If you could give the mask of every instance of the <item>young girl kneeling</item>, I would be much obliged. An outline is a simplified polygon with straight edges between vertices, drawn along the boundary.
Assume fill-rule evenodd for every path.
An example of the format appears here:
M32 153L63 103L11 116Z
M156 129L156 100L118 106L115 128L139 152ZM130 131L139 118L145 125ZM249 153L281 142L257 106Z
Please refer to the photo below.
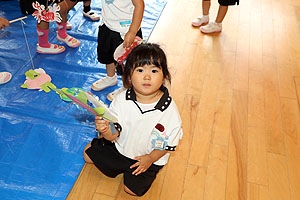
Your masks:
M164 85L165 81L171 81L171 77L167 65L166 55L158 44L140 44L132 50L127 59L122 76L123 80L123 84L126 90L117 95L111 104L109 108L118 115L118 123L114 124L109 123L97 115L95 121L96 129L102 134L97 138L93 139L84 149L84 160L88 163L93 163L101 172L110 177L115 177L123 172L124 178L125 191L132 195L142 196L147 192L160 169L167 163L169 156L168 151L174 151L179 142L182 132L181 126L182 124L180 116L175 103L169 95L168 90Z

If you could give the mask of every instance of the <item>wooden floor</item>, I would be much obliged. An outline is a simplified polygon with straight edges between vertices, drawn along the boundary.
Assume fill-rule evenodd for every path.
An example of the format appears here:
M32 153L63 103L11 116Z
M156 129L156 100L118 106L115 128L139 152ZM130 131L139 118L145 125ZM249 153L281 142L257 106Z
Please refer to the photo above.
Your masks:
M300 200L300 32L300 0L241 0L240 5L230 7L223 23L223 31L219 34L206 35L191 26L191 20L201 13L201 0L168 0L166 7L153 32L149 41L161 44L167 53L173 77L171 93L179 109L183 122L184 135L177 150L172 154L168 164L162 170L146 195L138 198L127 195L123 190L123 177L119 175L116 179L107 178L92 165L85 165L78 179L69 195L67 200L126 200L137 199L160 200L268 200ZM217 0L212 0L211 19L215 18L217 10Z

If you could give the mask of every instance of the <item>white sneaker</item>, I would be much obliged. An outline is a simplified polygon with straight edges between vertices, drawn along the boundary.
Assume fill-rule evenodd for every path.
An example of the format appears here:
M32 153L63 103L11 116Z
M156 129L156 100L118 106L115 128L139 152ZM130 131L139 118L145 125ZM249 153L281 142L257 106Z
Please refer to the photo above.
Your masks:
M108 100L113 101L113 100L117 95L126 90L124 87L122 87L108 94L107 97Z
M112 77L109 77L107 76L94 82L91 87L94 91L99 91L108 87L113 86L117 84L117 77L116 75Z
M207 15L203 16L199 16L192 20L192 25L197 27L209 22L209 16Z
M200 31L204 33L208 33L221 32L222 30L222 25L221 23L211 22L207 25L203 26L200 27Z
M98 21L100 18L100 16L93 11L91 9L90 11L86 13L83 11L83 16L90 18L92 21Z
M68 30L72 29L72 25L68 20L67 22L66 29Z

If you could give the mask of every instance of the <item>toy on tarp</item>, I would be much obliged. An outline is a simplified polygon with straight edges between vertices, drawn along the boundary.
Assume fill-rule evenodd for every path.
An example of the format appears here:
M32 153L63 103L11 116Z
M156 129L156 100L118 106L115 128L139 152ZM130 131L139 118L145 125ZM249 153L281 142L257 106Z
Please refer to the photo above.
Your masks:
M81 91L84 92L86 91L80 88L74 87L72 88L64 88L55 90L60 96L60 98L64 101L68 102L72 102L72 99L68 98L62 91L64 91L73 96L76 98L78 97L78 95Z
M55 88L56 90L56 86L51 83L51 78L42 68L38 68L33 70L32 69L25 72L26 79L23 85L21 85L22 88L33 89L38 89L41 91L43 90L48 93L49 91L50 93L50 87L51 89Z
M55 85L51 83L51 77L41 68L33 70L29 70L25 72L26 80L23 85L21 85L22 88L33 89L37 89L40 91L50 92L51 89L57 93L63 101L72 102L81 107L85 109L94 115L98 115L111 122L116 123L118 121L115 113L114 113L95 95L80 88L67 88L57 89Z

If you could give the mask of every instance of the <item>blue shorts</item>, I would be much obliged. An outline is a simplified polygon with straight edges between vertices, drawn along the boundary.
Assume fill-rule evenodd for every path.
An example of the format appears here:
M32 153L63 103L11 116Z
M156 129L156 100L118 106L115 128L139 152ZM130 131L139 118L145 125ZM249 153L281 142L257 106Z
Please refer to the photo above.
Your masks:
M117 151L115 144L102 138L100 139L94 138L91 143L91 147L86 150L85 152L94 163L97 168L104 174L108 176L113 178L122 173L124 174L124 185L137 195L140 196L144 195L149 189L156 176L159 171L163 166L160 166L153 164L149 167L147 171L138 175L132 175L132 172L137 168L130 169L130 166L137 162L137 161L124 156Z

